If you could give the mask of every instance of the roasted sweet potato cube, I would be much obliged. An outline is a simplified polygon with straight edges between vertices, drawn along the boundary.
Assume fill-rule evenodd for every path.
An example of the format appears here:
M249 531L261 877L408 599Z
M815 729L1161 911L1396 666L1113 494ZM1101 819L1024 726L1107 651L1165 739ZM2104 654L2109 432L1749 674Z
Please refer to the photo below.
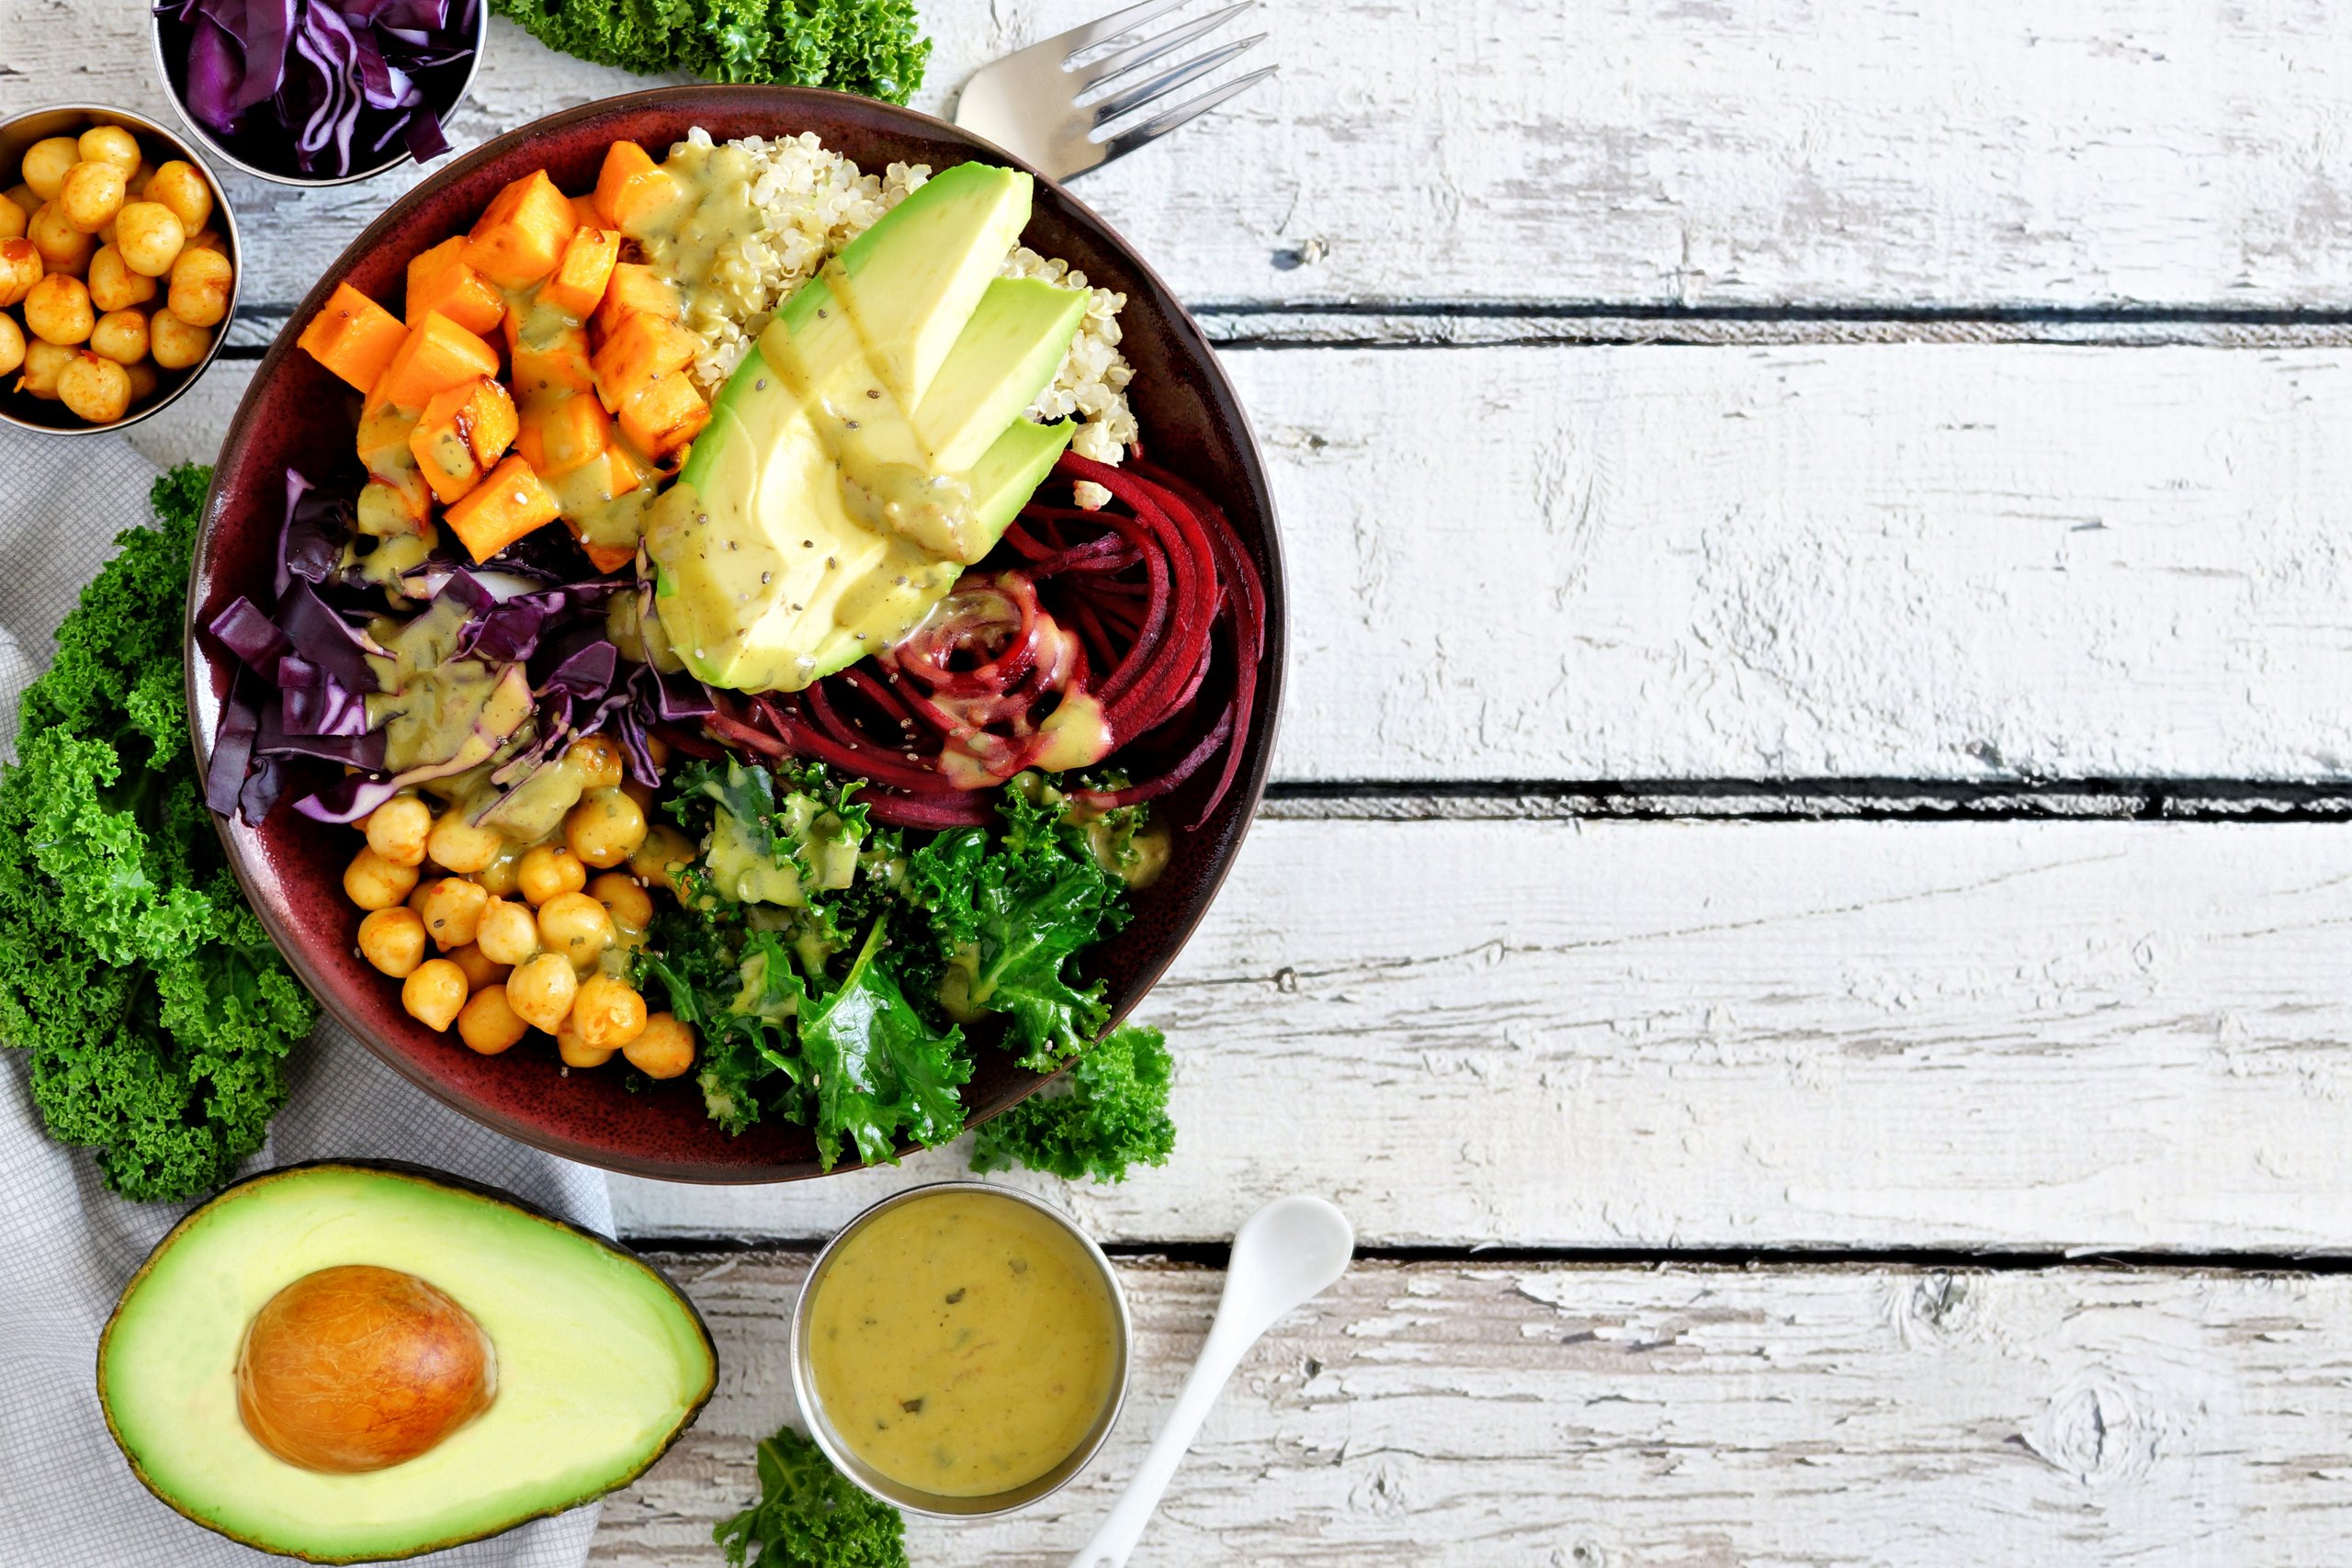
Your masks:
M466 495L447 508L443 518L477 563L486 559L526 534L556 519L560 512L555 498L526 461L517 455L509 455Z
M345 282L338 285L325 306L305 327L297 342L326 368L364 393L370 391L407 336L407 329L388 310Z
M409 468L413 463L408 446L409 435L417 423L417 412L397 407L385 399L371 397L363 406L357 428L356 452L364 467L372 474L390 474Z
M414 468L407 469L393 477L373 477L361 488L356 503L356 525L362 534L385 537L425 531L429 525L431 496L423 478Z
M608 228L592 195L571 195L567 197L572 208L576 222L581 228L596 229Z
M501 292L463 260L466 237L455 236L412 259L407 269L405 316L413 326L427 314L436 310L473 333L485 337L498 326L507 309Z
M510 316L507 338L510 364L510 387L518 402L525 405L563 395L591 395L594 389L587 329L570 325L540 344L526 343Z
M635 547L604 545L582 539L581 548L599 573L611 573L629 565L636 558Z
M514 448L543 477L566 473L605 452L611 440L609 417L592 395L542 400L525 406Z
M438 394L426 407L410 438L410 448L427 484L445 505L456 501L479 484L482 475L514 441L519 424L515 409L505 389L494 379L483 378Z
M548 275L557 266L564 245L578 224L571 205L542 169L509 184L495 196L468 235L462 259L490 282L502 288L523 288Z
M621 262L614 266L604 297L596 311L595 324L600 333L612 334L631 314L645 314L673 321L683 315L683 303L673 286L646 265Z
M498 355L485 341L437 311L431 311L413 328L388 365L370 397L370 402L381 402L419 413L438 393L481 377L494 377L498 368Z
M641 237L642 229L680 197L675 180L635 142L623 141L612 143L600 172L594 202L605 226Z
M639 387L618 409L618 420L625 436L646 457L661 462L691 442L709 420L709 408L683 370L673 370Z
M605 338L592 358L596 392L608 410L617 412L628 399L662 376L684 368L692 362L700 346L698 338L678 323L646 314L632 314Z
M612 230L582 228L573 233L553 275L541 287L538 299L576 318L587 319L601 300L618 255L621 236Z

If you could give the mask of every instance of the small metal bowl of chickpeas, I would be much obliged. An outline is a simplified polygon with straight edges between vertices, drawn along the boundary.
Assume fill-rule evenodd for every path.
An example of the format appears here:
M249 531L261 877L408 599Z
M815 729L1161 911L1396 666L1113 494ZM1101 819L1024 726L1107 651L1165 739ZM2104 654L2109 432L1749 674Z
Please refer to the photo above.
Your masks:
M0 422L45 434L77 434L127 426L171 404L219 353L234 310L242 260L235 226L217 179L182 140L141 115L102 106L64 104L0 120Z

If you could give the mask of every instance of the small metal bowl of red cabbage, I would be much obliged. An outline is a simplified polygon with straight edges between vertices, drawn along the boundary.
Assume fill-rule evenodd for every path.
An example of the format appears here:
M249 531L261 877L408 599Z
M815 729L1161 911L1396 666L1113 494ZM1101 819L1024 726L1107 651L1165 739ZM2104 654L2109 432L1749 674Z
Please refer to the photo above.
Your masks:
M329 186L366 179L412 161L421 164L450 150L442 127L469 90L487 33L486 0L164 0L153 9L155 58L182 120L203 145L227 163L267 181L299 186Z

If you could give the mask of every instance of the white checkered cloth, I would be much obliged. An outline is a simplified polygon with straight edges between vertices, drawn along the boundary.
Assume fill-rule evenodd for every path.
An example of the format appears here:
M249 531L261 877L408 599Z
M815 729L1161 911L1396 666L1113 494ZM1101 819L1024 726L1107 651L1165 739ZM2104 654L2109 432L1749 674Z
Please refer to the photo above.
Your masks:
M89 1153L51 1143L31 1101L21 1060L0 1049L0 1568L223 1568L286 1562L243 1548L183 1519L139 1485L108 1434L95 1399L96 1340L123 1282L188 1205L129 1203L102 1188ZM248 1171L323 1157L399 1157L503 1188L582 1225L610 1234L611 1208L603 1174L525 1147L459 1117L401 1079L339 1026L324 1021L291 1062L292 1096ZM48 660L55 628L122 528L145 523L154 467L120 439L37 440L3 429L0 435L0 759L13 753L18 694ZM412 1561L439 1568L580 1568L599 1515L593 1505L473 1545Z

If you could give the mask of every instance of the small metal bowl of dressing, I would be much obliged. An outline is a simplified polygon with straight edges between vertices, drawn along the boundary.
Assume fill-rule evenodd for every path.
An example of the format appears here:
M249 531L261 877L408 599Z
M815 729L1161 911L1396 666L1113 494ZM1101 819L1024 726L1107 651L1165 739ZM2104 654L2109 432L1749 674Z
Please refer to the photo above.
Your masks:
M900 1508L933 1517L965 1518L1009 1514L1052 1494L1082 1471L1106 1441L1125 1404L1133 1334L1123 1291L1106 1256L1064 1213L1022 1191L984 1182L952 1180L899 1192L862 1212L819 1253L794 1312L791 1343L794 1389L811 1437L834 1465L866 1492Z

